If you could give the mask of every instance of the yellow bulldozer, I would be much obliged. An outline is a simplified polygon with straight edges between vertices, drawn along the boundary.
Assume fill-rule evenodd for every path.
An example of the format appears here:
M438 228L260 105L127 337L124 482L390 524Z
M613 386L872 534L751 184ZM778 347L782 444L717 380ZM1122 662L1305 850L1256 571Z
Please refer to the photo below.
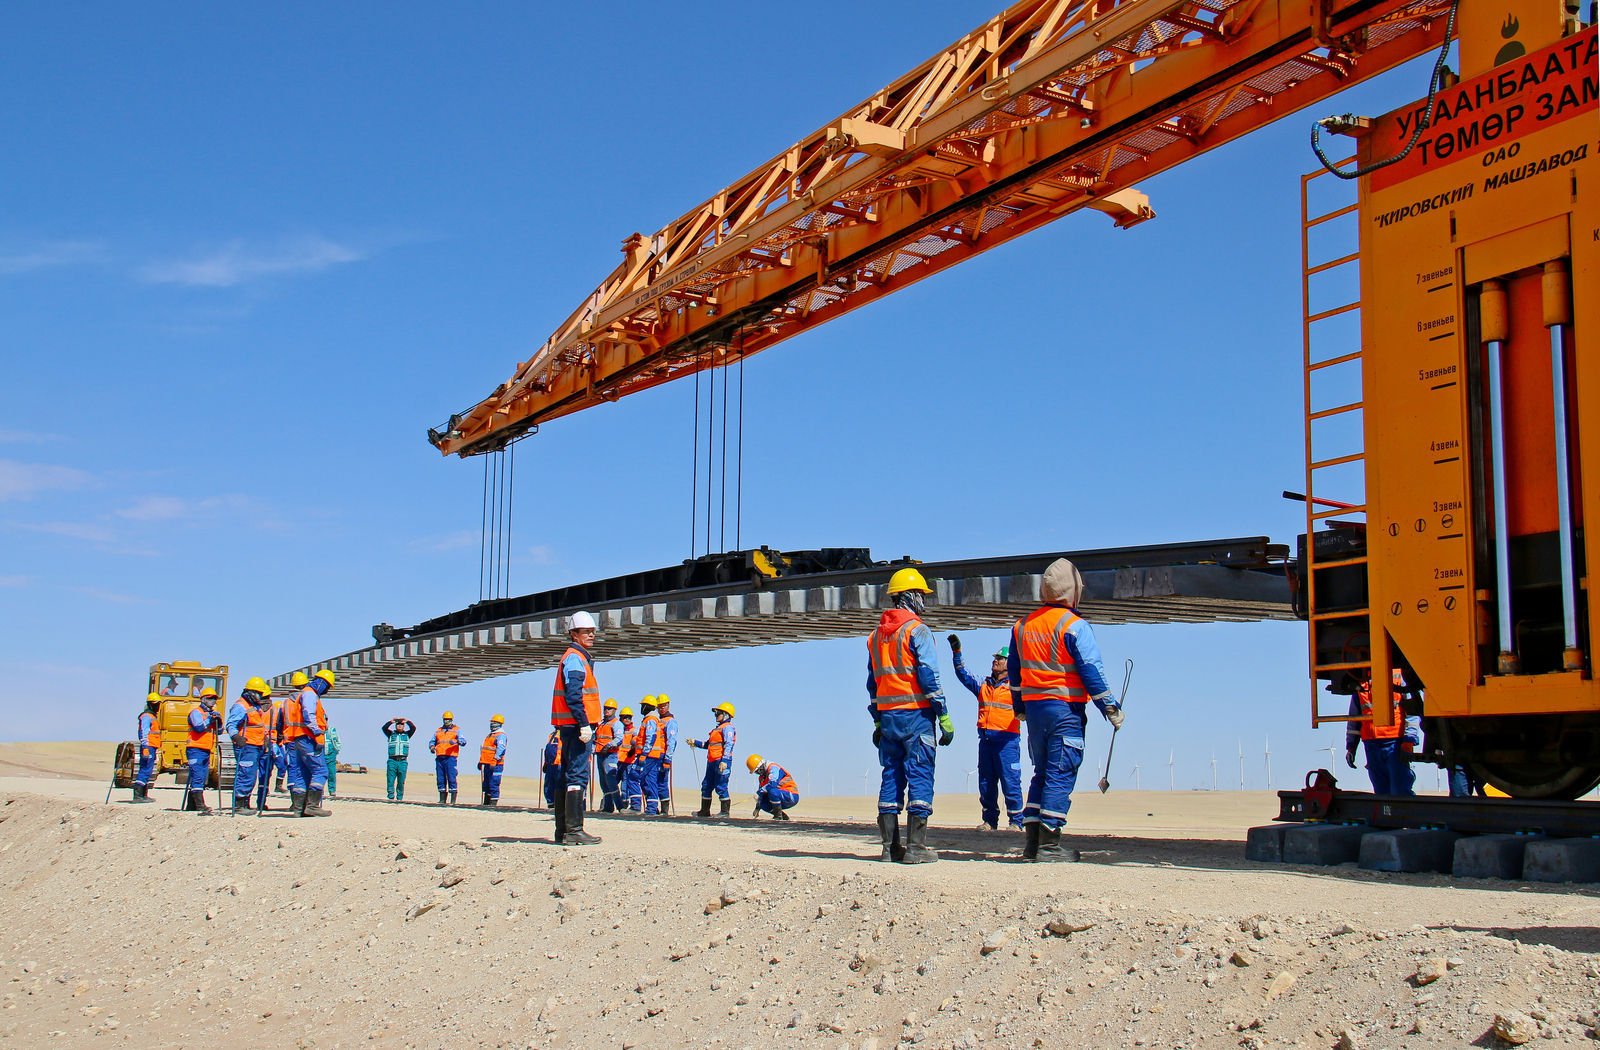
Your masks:
M163 698L156 716L161 740L155 767L156 774L171 773L181 785L187 778L187 720L190 712L199 705L201 692L207 688L214 689L219 697L219 710L224 710L228 701L227 689L229 670L227 665L207 666L194 660L153 663L149 669L147 691ZM235 764L232 742L225 734L218 733L207 785L211 789L232 789ZM140 741L124 741L118 744L114 765L113 788L131 788L138 766Z

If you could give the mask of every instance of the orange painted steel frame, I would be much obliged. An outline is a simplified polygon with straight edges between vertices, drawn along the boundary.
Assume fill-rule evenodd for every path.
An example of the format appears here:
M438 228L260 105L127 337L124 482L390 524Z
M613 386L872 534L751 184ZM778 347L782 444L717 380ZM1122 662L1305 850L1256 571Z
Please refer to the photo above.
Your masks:
M1544 290L1548 270L1571 305L1565 325L1567 432L1572 462L1573 532L1581 542L1577 566L1600 564L1600 533L1582 534L1581 523L1600 519L1600 483L1583 484L1582 464L1600 464L1600 374L1600 211L1595 28L1565 36L1560 6L1548 0L1462 6L1463 84L1440 93L1441 110L1408 161L1365 178L1361 190L1364 385L1369 539L1370 627L1373 681L1387 680L1390 663L1403 659L1426 686L1425 712L1438 717L1600 711L1600 690L1587 665L1528 674L1498 674L1494 653L1497 583L1491 556L1493 517L1474 513L1495 497L1489 477L1486 429L1499 426L1467 379L1485 369L1478 297L1485 281L1499 278L1508 288L1510 337L1504 348L1504 454L1509 539L1552 533L1557 529L1552 363ZM1364 160L1390 155L1404 139L1418 107L1414 104L1376 121L1360 150ZM1585 615L1586 589L1576 575L1570 581L1587 632L1577 640L1583 654L1600 649L1600 619Z
M428 435L442 453L468 455L495 450L544 422L752 354L1083 207L1096 208L1124 227L1154 215L1137 182L1440 45L1448 0L1200 0L1029 0L1014 5L911 72L649 237L634 233L623 244L624 260L494 393Z

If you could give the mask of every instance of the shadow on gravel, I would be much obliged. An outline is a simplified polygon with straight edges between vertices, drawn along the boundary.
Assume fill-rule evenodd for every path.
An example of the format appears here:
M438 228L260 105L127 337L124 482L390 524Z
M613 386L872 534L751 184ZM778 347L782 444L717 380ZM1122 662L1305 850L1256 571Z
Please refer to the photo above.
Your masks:
M858 861L877 863L878 840L871 844L871 854L864 849L858 852L833 852L817 850L783 849L765 849L756 851L762 855L777 858L795 859L800 858L813 859ZM936 846L941 861L965 862L970 861L997 861L1005 859L995 855L957 850L942 846Z
M505 836L485 836L483 841L496 844L523 845L538 845L564 849L568 847L557 845L552 838L532 838Z
M1600 930L1593 927L1558 927L1544 926L1517 928L1507 927L1477 927L1454 925L1443 928L1465 933L1479 933L1527 945L1547 946L1574 953L1600 953Z

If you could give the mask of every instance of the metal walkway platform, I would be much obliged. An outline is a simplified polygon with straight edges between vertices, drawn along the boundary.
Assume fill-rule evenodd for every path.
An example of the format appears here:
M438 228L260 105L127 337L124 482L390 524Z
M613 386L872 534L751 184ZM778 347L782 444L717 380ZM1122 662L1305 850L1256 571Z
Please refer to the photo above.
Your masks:
M886 604L884 588L897 563L866 568L752 580L551 608L529 595L525 603L539 612L478 623L471 609L439 619L463 625L359 649L304 667L307 673L327 667L337 672L340 699L385 699L409 697L464 683L554 667L565 645L565 616L582 607L593 613L601 626L596 656L608 662L675 653L868 635ZM1293 619L1289 584L1281 562L1287 549L1258 537L1190 543L928 563L918 566L934 589L925 619L935 631L1004 627L1038 604L1043 570L1055 557L1070 556L1084 574L1086 593L1080 610L1096 624L1187 623ZM288 687L288 671L271 679L275 689Z

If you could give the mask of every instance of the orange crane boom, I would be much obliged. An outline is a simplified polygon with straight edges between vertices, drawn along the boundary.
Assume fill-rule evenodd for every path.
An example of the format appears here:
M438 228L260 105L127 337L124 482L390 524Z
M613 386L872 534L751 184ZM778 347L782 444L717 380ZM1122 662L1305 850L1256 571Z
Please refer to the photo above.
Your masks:
M1027 0L1015 4L920 66L648 237L635 233L623 243L623 261L513 374L485 399L428 434L440 452L464 456L495 451L545 422L712 367L739 360L1083 207L1101 210L1123 228L1154 216L1136 183L1442 44L1449 0L1122 0Z

